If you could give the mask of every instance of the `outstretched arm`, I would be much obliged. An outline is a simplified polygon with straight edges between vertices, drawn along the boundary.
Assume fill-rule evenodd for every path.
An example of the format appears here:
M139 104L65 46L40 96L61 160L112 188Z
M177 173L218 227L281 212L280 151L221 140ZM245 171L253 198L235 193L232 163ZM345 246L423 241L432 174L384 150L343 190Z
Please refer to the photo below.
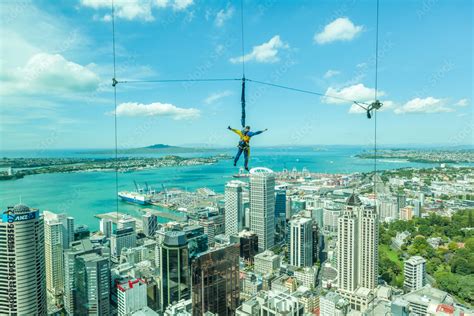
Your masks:
M268 130L269 129L264 129L264 130L253 132L249 132L248 135L252 137L253 136L258 135Z
M242 136L242 134L240 130L232 128L229 126L228 125L228 129L232 131L237 134L237 135Z

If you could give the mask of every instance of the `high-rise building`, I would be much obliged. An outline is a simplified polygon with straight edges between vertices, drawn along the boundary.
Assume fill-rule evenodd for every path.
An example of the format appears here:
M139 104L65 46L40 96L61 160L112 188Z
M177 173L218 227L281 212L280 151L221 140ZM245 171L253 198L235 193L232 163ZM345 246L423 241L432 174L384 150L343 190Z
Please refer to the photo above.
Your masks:
M75 241L70 244L70 248L65 251L64 254L65 275L64 277L65 281L64 292L64 307L68 315L73 315L76 307L77 296L76 295L77 290L76 279L77 274L76 259L77 258L82 255L95 253L107 258L110 256L109 249L98 245L93 245L89 239L82 239L84 240Z
M275 194L275 218L281 218L285 219L286 217L286 191L284 190L277 190Z
M107 218L104 218L100 220L100 230L103 235L107 238L110 238L112 233L113 233L113 223L111 219Z
M131 279L127 281L122 282L117 285L117 295L118 315L123 316L130 315L139 310L147 306L147 284L144 280L140 279Z
M73 242L74 236L74 221L72 217L68 217L64 214L57 214L47 211L43 211L44 223L45 264L46 272L46 285L47 289L55 299L55 303L57 304L61 303L60 298L64 291L64 258L63 253L65 249L69 248L70 241Z
M232 244L221 248L213 249L199 255L193 262L191 266L193 315L204 315L208 312L218 315L227 316L234 315L235 311L239 304L240 282L239 275L239 244Z
M358 275L359 286L371 289L375 289L377 285L378 271L378 217L374 208L363 208L360 210L359 227L359 260L358 269L359 277Z
M320 232L318 222L317 224L313 218L312 229L312 248L313 260L313 264L314 264L318 261L320 252L322 239L320 236Z
M135 230L129 226L125 228L118 228L115 233L111 234L110 243L112 254L112 256L116 258L120 258L120 255L123 248L132 248L136 246L136 235Z
M160 292L160 311L163 313L167 306L173 303L181 300L190 298L190 290L191 284L190 280L189 257L189 253L187 241L185 232L179 231L165 231L159 235L159 245L157 246L159 262Z
M359 227L357 214L362 206L360 200L356 195L352 195L347 202L347 206L338 220L337 258L337 265L339 286L339 290L351 292L355 291L358 285L358 266L359 236Z
M377 285L378 269L378 217L374 208L365 209L357 195L353 194L347 200L346 209L338 221L337 261L339 286L338 291L344 298L348 299L352 309L362 312L366 310L374 298L373 291Z
M203 227L204 229L204 234L206 234L208 238L208 243L209 247L210 247L214 246L215 242L216 228L216 226L213 220L208 218L204 219L201 219L199 223L199 225Z
M240 244L240 257L248 263L253 265L255 255L259 254L258 253L258 236L253 232L246 230L242 230L238 236L231 236L231 242Z
M274 191L275 183L275 176L272 170L265 168L253 168L250 172L250 229L258 235L259 251L263 251L274 246L274 221L275 195Z
M0 222L0 315L47 315L45 268L44 235L44 229L43 216L40 216L39 211L20 204L14 207L8 207L2 214Z
M305 267L313 265L313 240L312 221L310 218L300 217L295 217L289 222L290 228L290 265L298 267Z
M135 218L132 217L127 215L122 218L119 219L117 223L117 229L132 228L135 232L136 230L136 222Z
M151 213L152 212L148 212L142 217L143 229L143 233L147 236L153 237L155 234L157 230L158 225L157 216Z
M241 181L231 181L226 184L225 189L225 234L228 236L233 235L237 235L243 228L245 224L244 221L243 200L242 193L243 189L243 185Z
M414 256L405 261L404 268L404 289L406 293L411 292L419 289L426 285L426 261L423 257L419 256Z
M108 257L100 255L96 253L89 253L77 257L75 261L75 274L76 298L74 311L74 315L92 315L105 316L110 314L110 262Z

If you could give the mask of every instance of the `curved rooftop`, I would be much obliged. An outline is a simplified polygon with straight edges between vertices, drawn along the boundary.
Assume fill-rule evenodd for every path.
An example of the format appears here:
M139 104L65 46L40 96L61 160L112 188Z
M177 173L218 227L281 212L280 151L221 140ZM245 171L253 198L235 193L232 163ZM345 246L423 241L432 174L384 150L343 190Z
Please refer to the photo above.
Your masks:
M21 204L17 204L13 209L14 214L22 214L31 212L31 210L27 205Z
M250 174L266 174L273 173L273 170L269 169L270 168L260 167L255 167L257 168L253 168L250 170Z

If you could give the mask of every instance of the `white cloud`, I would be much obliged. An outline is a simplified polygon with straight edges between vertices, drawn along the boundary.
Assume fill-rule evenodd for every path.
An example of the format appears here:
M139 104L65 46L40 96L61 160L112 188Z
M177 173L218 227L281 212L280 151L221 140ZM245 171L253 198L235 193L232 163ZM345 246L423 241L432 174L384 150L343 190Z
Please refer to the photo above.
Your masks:
M352 104L348 112L348 113L353 114L365 114L366 112L367 111L360 106L356 104Z
M464 107L468 105L469 104L469 100L465 98L464 99L460 99L455 105L460 107Z
M147 22L154 20L153 9L162 9L170 7L174 10L179 11L185 10L188 7L193 4L193 0L116 0L114 3L115 17L127 20L139 20ZM111 10L111 4L110 0L81 0L81 5L97 10ZM105 21L110 21L111 17L110 13L107 13L101 18Z
M234 7L230 6L226 9L223 9L219 11L216 15L215 21L215 25L218 27L222 27L227 20L231 19L235 11Z
M253 61L263 63L274 63L280 60L278 56L279 49L288 49L289 45L281 40L279 35L276 35L267 42L257 46L253 46L252 52L243 56L231 58L229 62L235 63L239 63L243 60L247 62L248 61Z
M435 97L429 97L425 98L416 98L411 100L407 102L402 106L398 108L396 108L394 112L398 114L411 113L434 113L449 112L453 112L454 110L450 108L445 106L445 101L441 99L433 98Z
M120 104L117 108L117 116L134 117L141 117L160 116L164 116L171 117L176 120L187 119L191 119L199 117L200 113L199 109L191 108L180 108L172 104L156 102L148 104L144 104L133 102L129 102Z
M325 73L324 78L327 79L328 79L335 76L340 74L341 72L337 70L329 70Z
M332 22L325 26L323 31L314 35L314 41L319 44L324 44L336 41L349 41L353 39L363 30L363 26L358 26L354 25L350 19L343 17L345 18L338 18Z
M223 91L210 94L204 101L207 104L211 104L216 102L225 97L229 96L233 94L232 91L228 90Z
M32 56L24 66L5 72L2 71L1 76L3 83L0 90L0 94L6 95L23 94L40 94L63 93L73 93L90 92L94 91L98 88L100 80L96 73L85 67L76 63L66 60L61 54L55 54L39 53Z
M362 102L373 101L375 93L375 89L366 87L362 84L356 84L354 85L345 87L341 89L338 89L331 87L328 88L323 99L323 103L333 104L337 104L348 103L348 101L341 100L337 98L340 98L348 100L352 100ZM378 96L380 97L385 95L385 92L378 90ZM336 98L331 98L335 96Z
M183 10L192 5L193 4L193 0L174 0L172 4L173 9L178 10Z

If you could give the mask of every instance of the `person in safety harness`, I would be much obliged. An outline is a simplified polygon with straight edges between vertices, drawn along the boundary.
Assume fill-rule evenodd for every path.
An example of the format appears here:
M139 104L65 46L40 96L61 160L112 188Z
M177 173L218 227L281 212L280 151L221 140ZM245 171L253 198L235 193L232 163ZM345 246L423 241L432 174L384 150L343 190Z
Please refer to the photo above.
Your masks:
M263 132L269 130L267 129L266 129L262 131L251 132L250 130L250 126L246 126L244 129L240 130L232 128L228 125L228 129L239 135L240 139L239 143L238 144L238 150L234 160L234 165L235 167L243 151L245 161L244 165L246 170L249 171L248 164L250 152L250 148L249 141L250 143L250 138L256 135L263 133Z

